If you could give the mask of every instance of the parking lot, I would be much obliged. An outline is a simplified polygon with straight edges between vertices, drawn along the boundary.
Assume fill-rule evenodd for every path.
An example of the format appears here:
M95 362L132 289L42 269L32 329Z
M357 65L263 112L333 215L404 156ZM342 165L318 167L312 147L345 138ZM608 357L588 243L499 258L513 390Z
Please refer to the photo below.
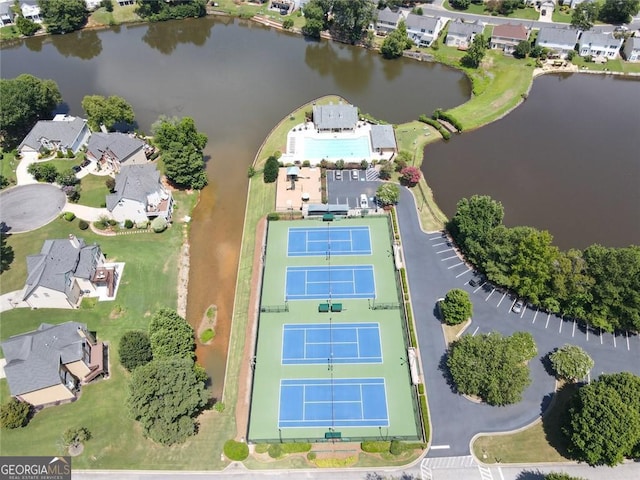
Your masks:
M350 208L361 208L361 195L363 194L367 197L368 208L376 208L374 200L375 194L379 185L378 178L378 173L373 167L365 170L355 169L333 170L327 170L327 194L329 203L334 204L348 204Z

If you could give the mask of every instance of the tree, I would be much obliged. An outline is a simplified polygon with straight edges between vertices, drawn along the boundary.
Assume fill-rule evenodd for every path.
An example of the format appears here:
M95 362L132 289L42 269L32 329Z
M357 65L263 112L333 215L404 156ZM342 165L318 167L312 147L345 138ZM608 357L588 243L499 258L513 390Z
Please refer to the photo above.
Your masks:
M149 325L149 338L154 358L158 359L163 358L186 358L191 359L195 358L195 341L193 328L187 323L185 319L172 310L164 308L162 308L153 315Z
M206 186L208 182L205 166L203 154L192 145L182 146L175 142L169 149L163 152L162 157L165 167L165 173L168 179L178 187L200 190Z
M9 270L10 266L14 259L15 255L12 246L7 243L8 235L4 231L5 225L3 221L0 225L0 274L8 270Z
M407 166L401 170L400 175L400 180L402 184L411 187L417 185L421 178L421 170L417 167L411 166Z
M393 167L391 163L389 162L385 162L381 167L379 173L380 179L385 180L386 180L390 179L393 172Z
M152 360L153 356L151 344L148 336L144 331L136 330L132 330L124 333L120 340L118 350L121 364L129 371L133 371L138 367L146 364Z
M462 57L460 61L463 66L470 68L478 68L481 62L484 57L487 46L487 43L483 35L479 34L474 37L471 45L468 50L466 54Z
M352 44L356 44L357 42L361 41L369 25L373 21L375 6L368 0L334 0L332 9L333 19L333 26L338 35Z
M50 118L55 107L62 102L62 97L56 83L52 80L43 80L28 74L23 74L13 79L0 79L0 137L4 146L13 147L19 143L38 120Z
M451 344L448 355L447 362L452 379L457 389L461 393L480 397L484 401L491 405L505 405L519 402L523 391L530 383L529 369L525 362L535 356L535 344L530 334L520 331L518 336L504 337L498 332L474 336L466 335Z
M44 22L47 26L47 32L55 34L62 34L77 30L85 24L88 18L89 14L84 0L38 0L38 4Z
M272 183L276 181L278 176L279 168L279 164L277 159L274 155L270 155L266 161L263 173L263 178L265 183Z
M167 0L163 1L151 0L137 0L137 4L136 13L140 16L152 22L163 21L174 19L179 19L191 17L201 17L206 15L206 8L207 0Z
M590 30L598 18L599 12L599 4L594 2L584 2L575 6L571 18L571 25L575 28L584 31Z
M37 181L41 181L49 183L53 183L56 179L58 175L58 172L56 168L53 164L47 162L45 163L34 163L30 164L27 168L28 173L32 175Z
M284 20L282 24L283 29L287 30L291 29L294 25L294 23L293 19L289 18L288 18Z
M12 397L8 402L4 403L0 408L0 425L2 428L11 429L20 428L27 425L31 411L31 405L28 403L19 401Z
M518 43L518 44L514 50L514 56L521 59L527 57L531 51L531 45L528 40L523 40Z
M400 191L398 185L391 183L386 183L379 186L376 192L376 198L379 204L383 205L381 206L394 205L398 203Z
M39 24L35 22L30 19L27 19L20 15L16 19L16 26L18 30L22 35L27 36L31 36L35 34L41 27Z
M581 388L571 402L568 425L563 429L569 440L568 451L576 460L584 461L593 466L598 465L614 466L622 462L625 457L640 457L640 377L627 372L606 375L602 375L595 381Z
M63 434L62 440L64 445L68 447L77 447L84 442L91 439L91 434L89 430L85 427L77 427L73 428L68 428Z
M55 182L62 186L72 186L77 184L81 181L77 177L74 171L70 168L60 172L58 172L55 179Z
M110 193L114 193L115 191L116 182L114 178L109 176L110 177L107 177L105 181L105 185L109 191Z
M126 100L121 97L117 96L104 97L99 95L89 95L84 97L81 104L87 114L89 127L95 131L99 130L101 125L104 125L109 131L113 131L115 125L122 123L125 124L132 124L135 117L132 106Z
M628 23L631 21L631 17L636 15L640 8L640 0L605 0L604 3L600 9L599 15L599 19L604 22L611 23Z
M456 325L464 322L472 316L473 308L469 295L466 291L459 289L451 289L446 295L440 306L444 322L448 325Z
M594 361L583 349L578 346L566 344L553 352L549 356L552 365L558 377L574 382L580 379L585 378L594 365Z
M325 28L325 22L326 14L318 1L312 1L305 4L302 8L305 19L305 23L301 29L303 34L308 37L319 39L321 33Z
M471 0L450 0L450 4L453 8L461 10L465 10L470 6L471 2Z
M128 394L127 403L131 416L140 422L146 435L154 441L167 445L184 442L187 438L195 433L195 426L194 417L206 406L207 394L203 382L198 380L193 367L194 363L191 359L173 358L156 359L145 365L139 367L133 372Z

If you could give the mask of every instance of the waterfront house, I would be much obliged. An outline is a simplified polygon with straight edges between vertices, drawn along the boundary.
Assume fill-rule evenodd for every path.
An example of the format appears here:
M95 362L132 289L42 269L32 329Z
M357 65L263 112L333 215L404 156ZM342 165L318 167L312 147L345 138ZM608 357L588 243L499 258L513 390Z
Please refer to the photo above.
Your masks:
M440 17L431 17L409 13L406 19L406 24L408 37L419 47L428 47L437 39L439 34L446 23L447 22Z
M541 27L536 40L536 45L547 49L554 54L562 58L566 58L569 51L573 51L576 45L578 38L578 31L574 29L547 27Z
M100 168L110 170L114 172L119 172L122 166L131 165L143 164L147 163L147 158L146 151L149 151L146 143L135 136L116 132L117 133L96 133L92 134L87 145L87 158L91 161L97 162Z
M106 287L108 296L112 298L117 280L115 268L105 266L105 256L97 244L87 245L84 240L70 233L69 239L54 239L45 241L39 254L27 256L27 279L20 296L20 300L25 302L33 308L77 308L83 295L96 294L99 287Z
M104 360L106 349L102 342L98 342L92 333L88 331L86 324L70 321L57 325L43 323L34 331L11 337L2 343L2 349L7 362L4 369L11 395L18 400L27 402L37 407L68 402L76 399L80 386L88 383L100 375L106 373Z
M377 10L377 17L375 21L375 30L377 34L381 35L385 35L394 30L398 27L399 22L403 19L402 15L398 12L394 12L387 6L384 10Z
M371 125L370 135L372 150L381 153L397 153L397 144L395 134L392 125L384 124L386 125Z
M106 204L114 219L120 222L130 220L136 223L142 223L160 216L169 222L171 218L173 206L173 199L170 191L163 186L160 179L160 173L157 169L155 164L147 164L145 165L131 165L121 167L115 178L116 183L114 193L106 196Z
M640 62L640 37L631 37L626 40L623 51L624 56L627 61L632 62Z
M580 56L602 57L608 59L614 59L617 57L623 42L623 39L618 39L614 37L613 33L602 33L587 31L588 32L583 32L578 42L578 51Z
M527 41L528 39L529 33L523 24L506 24L495 26L490 41L490 49L500 49L506 54L513 54L517 45L522 41Z
M86 145L91 135L85 119L62 114L54 116L53 120L39 120L19 145L18 150L22 156L37 158L39 154L47 150L52 151L59 150L66 154L69 149L75 154L84 146Z
M355 106L347 104L339 103L340 104L314 105L312 113L314 126L320 132L331 132L354 131L357 125L358 119L358 111Z
M460 49L467 49L471 44L477 34L481 34L483 30L483 26L479 22L467 23L457 20L450 23L445 41L446 46L456 47Z
M36 0L20 0L20 5L22 16L26 19L30 20L37 23L42 23L42 18L40 12L40 8Z
M15 15L12 9L13 3L11 0L0 0L0 26L10 25L14 23Z

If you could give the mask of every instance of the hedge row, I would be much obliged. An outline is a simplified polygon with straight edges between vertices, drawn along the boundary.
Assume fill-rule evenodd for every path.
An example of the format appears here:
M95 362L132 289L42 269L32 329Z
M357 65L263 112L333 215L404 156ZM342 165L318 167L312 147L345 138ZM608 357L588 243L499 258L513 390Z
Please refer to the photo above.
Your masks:
M441 118L449 123L455 127L459 132L463 132L463 127L461 123L453 116L449 113L445 112L440 109L436 109L433 114L433 119L437 120Z
M418 345L416 335L414 329L414 328L411 305L407 303L407 309L406 307L407 315L407 320L411 345L413 347L417 347Z
M425 395L419 395L420 407L424 428L425 440L428 441L430 434L430 430L428 410L427 401Z
M361 448L363 452L370 453L380 453L389 452L390 446L390 441L366 441L361 443Z
M445 140L449 140L451 136L450 132L436 120L430 118L425 115L419 115L419 122L425 123L432 126L438 130L438 131Z
M248 457L249 453L249 449L246 443L242 442L238 442L234 440L229 440L225 442L223 449L226 457L233 461L243 461Z

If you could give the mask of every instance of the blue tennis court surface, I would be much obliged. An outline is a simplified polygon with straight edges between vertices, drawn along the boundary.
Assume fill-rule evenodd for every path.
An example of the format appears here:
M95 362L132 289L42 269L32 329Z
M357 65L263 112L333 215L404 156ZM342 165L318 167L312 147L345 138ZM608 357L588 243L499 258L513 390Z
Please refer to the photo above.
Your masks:
M368 255L372 254L370 231L368 226L336 227L292 227L288 229L288 249L287 253L289 257L339 255Z
M278 427L328 427L389 426L385 382L384 378L339 379L282 379L280 385L280 399Z
M328 363L329 359L334 363L382 363L382 357L379 323L334 324L284 324L283 329L282 364L315 364Z
M355 266L304 266L300 267L288 266L286 270L286 286L285 290L286 300L338 299L375 298L375 285L373 265L357 265Z

